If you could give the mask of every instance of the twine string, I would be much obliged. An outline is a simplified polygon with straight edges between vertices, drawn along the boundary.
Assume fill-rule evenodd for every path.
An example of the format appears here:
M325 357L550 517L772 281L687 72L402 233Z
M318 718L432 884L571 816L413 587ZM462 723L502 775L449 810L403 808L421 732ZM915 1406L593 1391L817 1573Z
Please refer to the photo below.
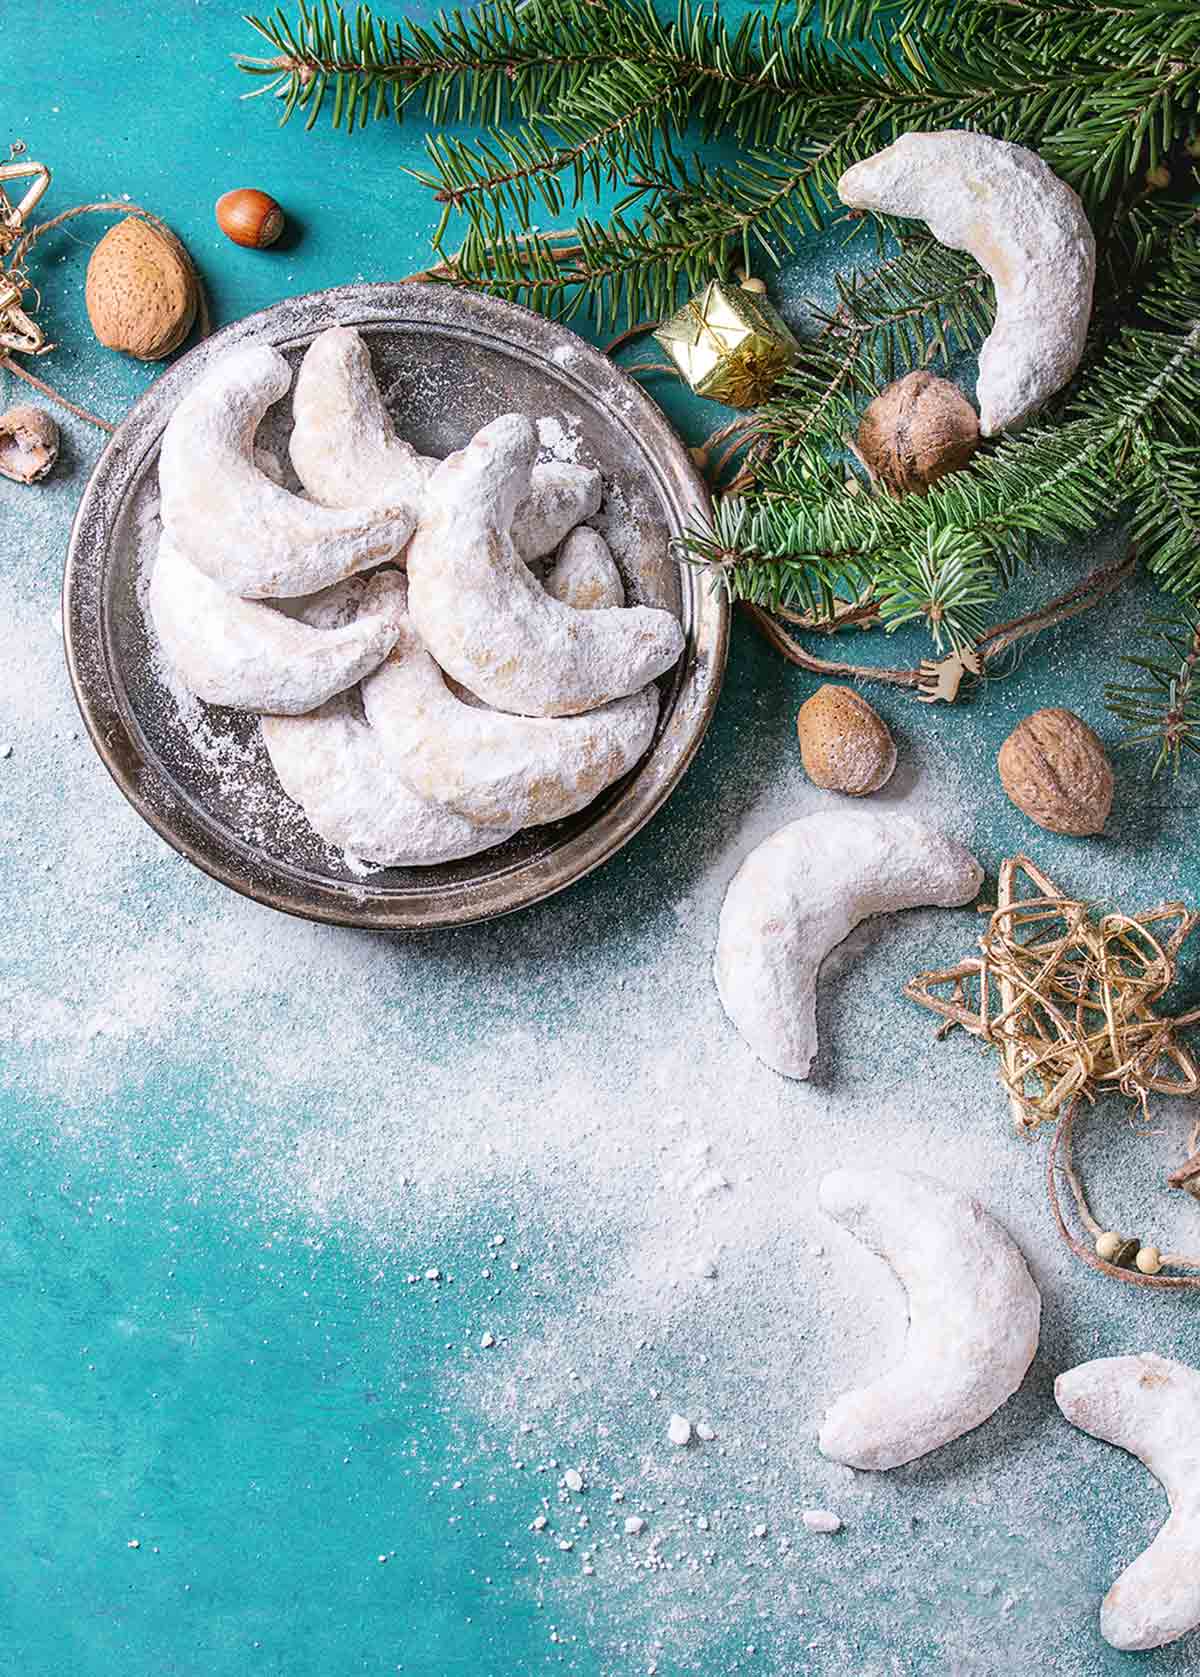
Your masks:
M1047 1161L1047 1192L1058 1231L1073 1254L1090 1267L1128 1284L1159 1290L1179 1291L1200 1289L1200 1273L1182 1275L1146 1274L1139 1270L1115 1265L1100 1257L1095 1248L1095 1241L1105 1232L1090 1208L1073 1159L1073 1129L1081 1110L1078 1096L1065 1111L1056 1126ZM1057 1181L1059 1177L1067 1183L1081 1223L1093 1238L1090 1244L1074 1233L1065 1219ZM1170 1251L1159 1256L1162 1266L1200 1271L1200 1258Z
M1001 865L998 896L977 954L944 971L920 974L905 986L905 995L940 1015L939 1037L957 1025L998 1051L998 1070L1019 1130L1030 1134L1045 1120L1057 1121L1047 1163L1047 1191L1058 1231L1072 1252L1091 1267L1135 1285L1165 1289L1200 1288L1200 1276L1149 1275L1107 1262L1095 1250L1095 1241L1104 1231L1093 1216L1072 1158L1072 1126L1105 1088L1117 1088L1148 1122L1150 1093L1191 1096L1200 1091L1200 1067L1178 1033L1200 1020L1200 1007L1170 1018L1152 1011L1174 981L1177 954L1200 918L1177 901L1134 916L1112 911L1094 920L1086 901L1065 897L1029 858L1018 855ZM1169 1186L1188 1188L1200 1177L1200 1122L1193 1128L1190 1159L1168 1179ZM1070 1228L1063 1211L1058 1182L1068 1185L1079 1222L1092 1236L1091 1246ZM1200 1258L1170 1252L1159 1258L1161 1266L1200 1270ZM1020 895L1022 883L1033 886L1034 895Z

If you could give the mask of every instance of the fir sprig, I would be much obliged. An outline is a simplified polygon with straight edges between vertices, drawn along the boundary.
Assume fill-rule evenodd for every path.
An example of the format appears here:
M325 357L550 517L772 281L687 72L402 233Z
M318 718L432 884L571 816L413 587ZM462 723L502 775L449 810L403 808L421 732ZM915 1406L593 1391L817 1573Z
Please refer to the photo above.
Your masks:
M1200 609L1184 605L1172 616L1150 618L1145 631L1159 644L1159 655L1127 657L1124 662L1141 673L1141 680L1109 684L1106 693L1109 709L1130 725L1126 743L1136 746L1157 746L1154 774L1169 766L1177 772L1185 752L1200 756Z
M483 140L438 135L420 177L443 207L436 245L443 258L455 253L462 279L567 316L585 309L600 325L614 324L622 307L665 313L704 269L726 271L737 260L771 264L788 253L802 228L822 223L837 206L836 179L848 164L908 129L968 126L1036 145L1082 192L1094 217L1108 221L1136 163L1154 163L1200 110L1200 61L1194 52L1195 20L1170 6L1161 30L1150 27L1150 7L1119 6L1119 52L1082 3L1044 8L955 0L955 27L944 39L915 6L891 29L881 27L896 8L860 0L828 4L822 36L800 8L787 24L771 13L751 13L733 30L702 4L681 0L673 16L661 17L652 1L492 0L473 11L441 13L430 25L380 21L366 5L349 14L331 0L301 1L294 22L283 11L248 20L273 52L239 62L282 100L282 119L301 111L310 127L327 108L335 125L353 129L382 114L399 118L414 97L436 124L463 118L488 127ZM571 276L547 274L544 249L527 236L540 212L561 215L571 204L590 256ZM687 133L738 143L743 156L720 171L675 154ZM621 181L630 188L607 223L588 217L581 200ZM847 37L852 27L870 34L870 53Z
M905 235L898 240L899 250L869 270L852 269L836 277L838 302L831 311L814 311L818 331L804 342L803 354L755 416L755 433L785 448L802 438L823 439L838 447L860 407L901 372L977 348L992 327L992 282L968 256L948 250L930 238Z

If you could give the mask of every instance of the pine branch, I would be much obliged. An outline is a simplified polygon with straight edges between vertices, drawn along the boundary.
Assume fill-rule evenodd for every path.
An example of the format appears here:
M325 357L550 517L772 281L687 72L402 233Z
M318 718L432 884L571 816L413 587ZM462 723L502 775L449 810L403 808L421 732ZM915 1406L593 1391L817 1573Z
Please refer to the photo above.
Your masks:
M581 250L576 260L549 270L539 240L522 235L504 236L482 211L478 212L454 261L459 280L570 320L584 307L603 330L619 323L664 317L715 272L726 272L736 258L749 270L794 249L820 210L814 181L826 171L835 153L847 154L852 141L849 133L838 135L788 165L774 158L751 156L729 167L710 166L697 159L686 165L667 152L648 165L649 172L634 177L633 186L647 203L634 218L618 212L606 224L581 216L576 225Z
M847 79L840 63L796 21L785 25L766 13L751 13L733 30L701 5L682 0L673 19L661 20L650 0L596 6L588 0L494 0L466 14L442 12L427 29L407 19L392 23L376 19L369 7L359 6L351 17L336 3L300 1L294 24L279 9L268 17L245 19L271 49L270 57L238 56L237 64L283 98L283 120L305 108L312 126L329 92L336 111L399 116L408 100L420 93L428 115L438 122L449 116L498 123L513 114L530 117L555 110L566 113L597 77L620 65L622 75L638 70L673 88L706 134L729 130L745 145L788 144L804 135L806 102L812 98L863 97L853 69Z
M483 287L565 319L587 312L603 328L665 316L714 273L778 262L810 231L842 216L835 183L846 166L909 130L966 126L1032 146L1080 192L1098 235L1101 259L1088 346L1074 382L1047 406L1036 429L984 449L970 468L905 501L848 490L840 450L864 402L900 372L977 348L991 323L990 283L971 261L907 227L865 222L896 247L870 271L850 273L791 371L751 422L746 494L721 503L713 531L689 539L690 558L712 567L732 596L764 609L830 621L847 599L869 601L887 627L923 619L937 642L966 646L1033 541L1065 539L1123 511L1150 570L1194 612L1200 590L1200 209L1149 193L1148 171L1165 161L1186 198L1189 145L1200 126L1200 12L1191 0L824 0L819 28L799 7L788 23L761 9L732 29L700 0L660 19L651 0L488 0L474 11L442 13L427 26L300 0L298 12L248 20L264 41L265 56L241 61L282 110L351 130L417 102L437 126L466 119L484 136L437 135L418 178L442 208L436 248L461 245L439 270L453 283ZM1160 763L1197 748L1195 646L1173 620L1163 629L1164 657L1140 664L1144 683L1112 690L1142 738L1159 741ZM736 158L719 166L684 151L695 139L733 142ZM569 235L536 233L534 219L571 212ZM606 220L588 212L587 201L611 190L623 195Z
M921 56L931 74L948 88L963 86L962 72L983 97L963 114L967 124L1032 146L1080 192L1094 221L1106 222L1121 184L1165 159L1174 142L1194 131L1200 96L1200 13L1186 0L1130 0L1129 4L1073 0L825 0L821 25L831 39L842 42L864 37L878 48L897 40ZM994 98L986 98L988 65L994 77Z
M846 495L835 465L807 439L761 467L748 514L740 501L732 513L717 512L717 542L729 548L735 526L746 537L738 560L720 565L718 576L732 596L772 607L808 604L813 589L800 586L806 567L813 566L818 579L844 574L881 597L881 617L889 627L922 615L936 638L961 647L974 638L980 608L1004 578L1015 544L1032 539L1058 541L1094 528L1132 498L1138 503L1135 527L1151 568L1184 587L1200 564L1200 550L1160 513L1147 492L1166 480L1193 505L1197 491L1188 473L1194 450L1170 448L1171 437L1188 434L1200 405L1200 320L1188 317L1200 294L1194 280L1200 252L1184 249L1144 305L1162 329L1128 328L1076 397L1066 422L1002 441L996 451L934 486L927 495L893 499ZM1171 470L1160 478L1164 449Z
M948 45L914 8L894 36L875 28L869 56L846 39L845 20L888 18L887 4L830 6L831 39L814 38L801 14L784 26L772 14L752 13L733 31L701 5L682 0L673 19L659 19L652 1L493 0L471 13L443 13L429 26L378 21L365 5L349 16L329 0L312 7L302 0L294 25L281 12L250 21L273 52L241 64L281 98L283 120L300 109L311 127L328 101L334 124L353 129L382 114L398 117L413 96L439 125L453 116L491 125L482 143L441 136L429 144L430 169L418 175L442 205L438 251L458 210L468 219L458 266L465 279L566 315L586 305L599 323L615 322L614 296L670 309L683 288L733 258L774 262L791 249L800 230L839 211L835 181L846 166L906 129L970 126L1038 145L1098 210L1140 159L1153 161L1200 109L1200 61L1164 57L1164 42L1183 53L1194 33L1194 20L1172 11L1157 32L1147 22L1148 7L1117 7L1124 58L1088 24L1082 1L1052 10L965 0ZM524 237L492 273L488 259L510 227L525 235L540 208L554 215L621 180L631 189L607 224L586 221L597 259L554 283ZM726 137L744 148L737 162L721 171L671 154L690 121L704 138Z
M569 197L578 203L588 191L598 195L602 185L626 181L653 152L658 139L665 141L687 113L680 110L675 90L656 82L649 86L644 97L611 117L602 111L588 114L598 104L594 87L584 109L572 118L560 118L552 131L539 124L522 124L508 131L490 129L486 140L468 146L448 135L433 135L425 141L433 172L411 171L445 208L433 242L439 250L451 212L467 212L473 232L486 241L500 237L511 220L528 227L538 203L557 219Z
M1156 776L1168 765L1178 773L1185 752L1200 754L1200 609L1186 605L1173 617L1152 617L1145 627L1163 648L1158 658L1130 657L1122 661L1142 673L1142 681L1110 684L1105 691L1109 710L1130 725L1125 744L1133 746L1157 745L1158 750L1153 772Z

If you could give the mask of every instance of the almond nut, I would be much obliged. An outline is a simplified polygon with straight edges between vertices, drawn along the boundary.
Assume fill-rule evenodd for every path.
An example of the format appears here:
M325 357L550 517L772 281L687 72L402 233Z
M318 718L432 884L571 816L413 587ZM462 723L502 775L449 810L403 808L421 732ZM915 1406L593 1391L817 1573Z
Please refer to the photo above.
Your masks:
M143 360L162 360L181 344L191 330L199 300L197 277L186 251L172 233L138 217L130 217L111 228L95 247L89 262L86 283L86 308L97 338L106 347L123 351Z
M855 796L866 796L882 787L895 769L896 749L888 726L864 697L851 687L823 684L801 707L796 721L804 769L815 785Z
M1003 744L998 755L999 777L1006 793L1019 809L1046 830L1075 837L1101 833L1111 810L1114 788L1113 773L1103 746L1096 734L1075 714L1059 707L1038 710L1022 721Z

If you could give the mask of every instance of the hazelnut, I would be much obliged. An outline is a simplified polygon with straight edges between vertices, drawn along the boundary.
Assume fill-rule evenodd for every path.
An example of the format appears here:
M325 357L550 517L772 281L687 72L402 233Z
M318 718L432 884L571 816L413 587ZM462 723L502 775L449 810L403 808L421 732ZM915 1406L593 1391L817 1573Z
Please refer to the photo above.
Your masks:
M1054 832L1078 837L1101 833L1111 810L1114 787L1112 770L1100 739L1080 718L1064 708L1046 708L1025 718L1002 745L998 757L998 772L1005 791L1014 804L1041 827Z
M133 215L111 227L93 250L86 275L85 300L89 318L99 343L144 360L162 360L181 344L191 330L199 300L199 288L195 271L185 249L168 229Z
M967 466L979 444L979 421L971 404L954 385L926 371L916 371L887 386L864 411L857 434L857 451L871 474L896 496L915 491L921 493L941 477Z
M258 189L242 188L228 191L218 199L215 208L216 221L222 232L234 243L247 248L266 248L279 238L285 224L281 206L271 197Z
M852 688L825 683L799 708L797 727L804 769L815 785L854 796L869 795L884 785L894 770L897 752L889 728L867 700Z
M59 451L59 427L50 414L34 406L20 405L0 415L0 474L20 483L31 484L45 477L53 466Z

